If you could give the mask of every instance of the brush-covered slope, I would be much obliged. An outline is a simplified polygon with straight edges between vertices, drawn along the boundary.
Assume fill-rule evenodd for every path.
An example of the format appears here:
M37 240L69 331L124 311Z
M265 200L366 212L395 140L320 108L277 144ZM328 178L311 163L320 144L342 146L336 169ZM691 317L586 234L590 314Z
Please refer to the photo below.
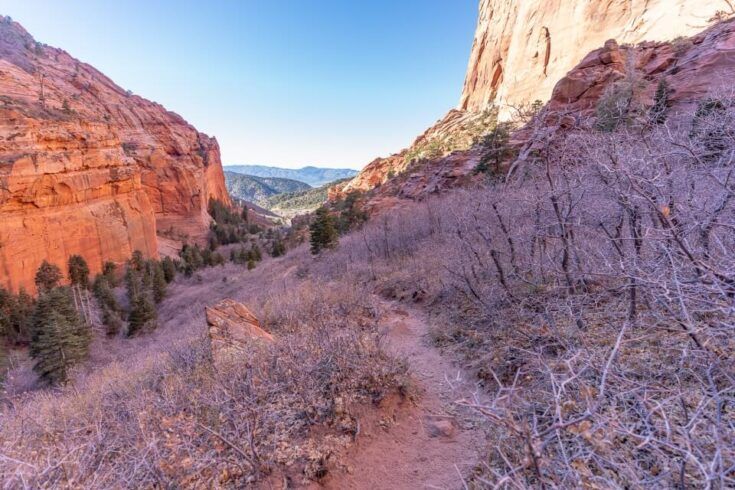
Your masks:
M227 189L231 197L237 199L256 203L262 206L266 205L268 198L279 194L310 190L312 187L306 183L290 179L265 177L259 177L227 171L225 171L225 178Z
M267 199L266 207L280 216L291 218L298 215L309 213L314 211L327 201L329 192L331 188L346 184L351 179L342 179L319 187L306 190L291 192L275 195Z
M127 92L94 68L73 58L63 50L41 44L10 18L0 16L0 221L0 287L33 289L33 277L41 261L47 260L64 268L70 254L80 254L87 260L93 273L99 271L104 261L122 262L136 249L148 256L157 256L157 230L172 230L194 236L205 233L209 223L207 204L210 197L228 202L217 141L201 133L176 114L168 111L160 105Z

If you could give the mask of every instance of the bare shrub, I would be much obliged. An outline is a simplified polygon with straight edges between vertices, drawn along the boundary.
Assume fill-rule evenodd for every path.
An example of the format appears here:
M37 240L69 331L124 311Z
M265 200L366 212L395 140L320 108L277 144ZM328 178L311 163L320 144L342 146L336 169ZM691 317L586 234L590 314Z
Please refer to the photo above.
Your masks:
M359 302L354 294L322 293L319 285L306 283L294 291L290 307L300 312L298 317L286 314L268 320L278 328L279 338L272 346L254 346L240 358L214 368L209 358L208 345L201 337L176 342L136 366L118 361L77 381L76 385L57 392L41 392L24 399L13 400L0 419L3 436L0 440L0 478L6 487L73 487L96 488L188 487L195 486L240 488L280 470L304 479L318 479L326 473L341 449L352 442L359 426L349 409L359 404L376 403L389 394L405 391L407 375L405 364L385 354L377 330L369 327L378 315L366 302L364 319L354 322L343 311Z
M650 124L642 116L608 133L584 130L545 143L531 163L517 169L509 183L476 190L462 190L383 215L343 240L321 271L346 271L354 281L371 281L380 292L402 290L407 283L421 289L438 320L431 339L462 354L492 394L491 402L462 401L488 418L489 452L471 478L478 487L669 487L725 488L735 485L735 419L731 416L735 398L735 168L735 123L729 97L715 95L695 112L671 114L665 124Z

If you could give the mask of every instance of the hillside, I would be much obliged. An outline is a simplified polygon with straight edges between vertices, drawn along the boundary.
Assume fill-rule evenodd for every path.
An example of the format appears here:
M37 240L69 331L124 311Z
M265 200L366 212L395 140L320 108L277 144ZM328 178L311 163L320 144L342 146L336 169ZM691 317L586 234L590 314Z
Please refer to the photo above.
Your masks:
M274 195L266 200L266 207L277 214L288 218L314 211L328 200L329 189L347 182L351 179L348 178L332 182L312 189Z
M302 192L310 190L312 187L306 183L289 179L269 177L258 177L229 171L225 171L225 181L228 192L233 198L255 203L262 206L266 205L269 197L285 193Z
M279 178L295 180L306 183L313 187L317 187L338 180L355 176L358 171L351 169L342 169L322 168L310 166L304 167L300 169L292 169L275 167L260 165L227 165L226 170L232 172L266 178Z

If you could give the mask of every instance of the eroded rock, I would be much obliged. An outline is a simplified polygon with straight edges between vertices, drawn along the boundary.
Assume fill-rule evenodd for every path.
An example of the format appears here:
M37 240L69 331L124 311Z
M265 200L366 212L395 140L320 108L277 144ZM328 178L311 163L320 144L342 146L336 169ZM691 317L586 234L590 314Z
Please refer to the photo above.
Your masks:
M40 263L45 259L64 269L70 255L79 254L87 260L92 274L99 273L105 260L120 263L129 258L134 250L140 250L146 257L158 257L157 232L175 231L195 238L206 234L210 219L207 213L208 199L215 198L228 202L217 141L200 133L183 119L160 105L127 92L94 68L73 58L64 51L38 43L18 24L0 15L0 223L0 286L16 290L23 287L30 291L35 289L33 278Z
M262 328L256 316L244 305L231 299L226 299L214 306L205 308L206 318L213 359L217 362L221 362L229 357L245 350L247 346L253 343L270 343L274 341L274 337Z

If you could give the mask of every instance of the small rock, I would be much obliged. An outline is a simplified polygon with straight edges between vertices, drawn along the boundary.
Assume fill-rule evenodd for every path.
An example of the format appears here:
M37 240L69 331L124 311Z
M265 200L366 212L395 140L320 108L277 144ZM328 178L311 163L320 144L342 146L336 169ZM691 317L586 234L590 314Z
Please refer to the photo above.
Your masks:
M430 422L427 426L427 430L430 437L442 437L449 438L453 437L456 432L456 428L453 422L447 419L442 419L444 420L439 420Z

